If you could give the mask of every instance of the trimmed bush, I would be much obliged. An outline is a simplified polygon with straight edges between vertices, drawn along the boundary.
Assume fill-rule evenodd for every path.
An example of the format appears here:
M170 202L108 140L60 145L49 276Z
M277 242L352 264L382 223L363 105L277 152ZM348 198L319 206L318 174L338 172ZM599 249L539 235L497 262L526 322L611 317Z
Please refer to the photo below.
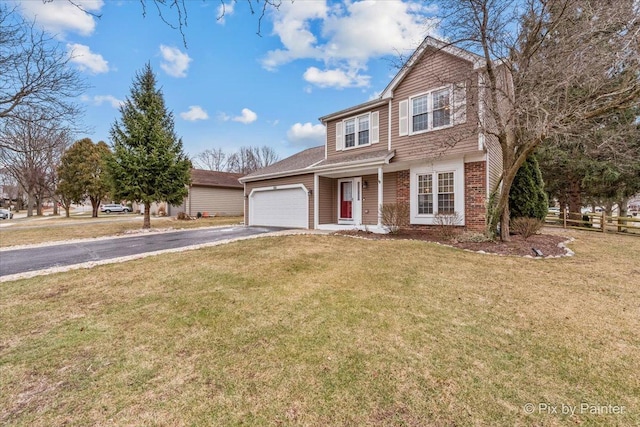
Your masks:
M408 225L409 221L409 203L384 203L381 208L382 224L389 228L390 233L394 234L398 232L401 227Z
M533 235L537 234L537 232L543 227L544 221L536 218L524 217L519 217L511 219L510 224L510 231L515 234L519 234L526 240Z
M515 177L509 196L509 200L510 218L516 218L521 217L536 218L543 221L548 212L549 207L547 194L544 190L544 184L539 166L535 156L531 155L520 168Z
M455 212L452 214L436 214L434 218L434 223L438 237L443 240L452 240L461 233L462 230L458 227L461 223L462 219L459 214L460 213Z

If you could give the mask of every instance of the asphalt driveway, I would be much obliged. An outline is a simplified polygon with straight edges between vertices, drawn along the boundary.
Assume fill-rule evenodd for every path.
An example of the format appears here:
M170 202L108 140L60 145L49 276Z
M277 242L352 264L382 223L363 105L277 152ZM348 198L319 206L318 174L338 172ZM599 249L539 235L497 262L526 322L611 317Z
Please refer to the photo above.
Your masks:
M11 250L0 250L0 279L7 276L81 264L92 262L96 263L144 254L150 254L208 244L216 242L245 238L271 232L285 230L281 228L265 227L228 226L203 229L195 229L156 233L140 234L122 237L37 246Z

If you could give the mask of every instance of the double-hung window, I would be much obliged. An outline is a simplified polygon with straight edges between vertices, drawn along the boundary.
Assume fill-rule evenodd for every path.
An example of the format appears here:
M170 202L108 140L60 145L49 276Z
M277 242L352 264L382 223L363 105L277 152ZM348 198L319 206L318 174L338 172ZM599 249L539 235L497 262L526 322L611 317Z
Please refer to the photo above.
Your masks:
M450 214L455 214L455 197L454 172L439 172L435 173L417 174L417 211L418 215ZM434 206L434 196L436 197L437 202Z
M366 116L361 116L357 118L358 128L358 145L365 145L369 144L369 115L364 115Z
M428 129L428 118L429 114L428 109L428 95L424 95L412 99L412 132L416 133L417 132L423 131Z
M433 176L430 174L425 174L421 175L418 175L418 214L433 214Z
M399 136L416 134L450 126L454 123L463 123L466 117L465 108L465 97L464 84L454 92L454 86L450 86L430 91L411 97L407 100L400 101L399 106ZM457 116L452 113L452 109L454 101L458 104L458 111Z
M344 122L344 130L345 128L344 140L345 148L349 148L354 147L356 143L355 139L356 131L356 119L351 119Z
M442 90L434 91L431 95L433 108L432 109L432 128L437 128L450 125L451 124L450 103L450 91L448 88Z
M336 150L338 151L372 145L380 142L380 115L378 111L367 112L367 113L341 120L335 123L336 139Z
M438 213L443 214L455 214L454 191L454 172L446 172L444 173L438 173Z

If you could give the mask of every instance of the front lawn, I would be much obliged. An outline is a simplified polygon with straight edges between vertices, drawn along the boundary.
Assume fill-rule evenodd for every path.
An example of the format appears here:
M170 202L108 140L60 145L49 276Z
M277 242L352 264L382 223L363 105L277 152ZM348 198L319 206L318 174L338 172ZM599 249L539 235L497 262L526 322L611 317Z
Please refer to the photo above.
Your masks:
M640 290L638 286L640 239L571 231L576 258L538 260L482 255L417 241L372 241L329 235L260 238L227 245L5 283L0 288L0 424L40 426L63 425L374 425L637 425L640 421Z

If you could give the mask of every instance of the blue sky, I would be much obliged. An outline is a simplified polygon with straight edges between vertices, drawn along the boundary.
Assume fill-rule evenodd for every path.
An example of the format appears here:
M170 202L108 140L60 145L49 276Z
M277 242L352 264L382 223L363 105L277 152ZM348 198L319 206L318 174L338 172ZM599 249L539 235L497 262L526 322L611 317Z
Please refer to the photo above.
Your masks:
M86 109L85 123L93 131L79 136L109 142L109 128L119 116L118 106L129 94L134 75L149 61L164 93L166 106L174 113L176 133L183 139L185 152L192 157L206 149L220 148L229 153L244 145L272 146L281 158L324 142L324 129L318 121L318 117L367 101L382 91L396 72L399 54L409 55L428 34L435 34L433 16L436 9L427 2L391 0L351 1L298 0L292 3L285 0L279 10L270 10L261 23L261 36L256 35L259 15L251 15L246 1L226 1L224 18L219 19L221 0L187 0L186 48L181 33L163 23L151 1L147 0L147 16L143 18L141 2L137 0L120 1L82 0L75 2L99 18L83 12L66 0L27 0L18 3L24 16L54 35L71 56L71 62L92 86L79 100ZM171 10L165 9L164 13L169 20L176 20Z

